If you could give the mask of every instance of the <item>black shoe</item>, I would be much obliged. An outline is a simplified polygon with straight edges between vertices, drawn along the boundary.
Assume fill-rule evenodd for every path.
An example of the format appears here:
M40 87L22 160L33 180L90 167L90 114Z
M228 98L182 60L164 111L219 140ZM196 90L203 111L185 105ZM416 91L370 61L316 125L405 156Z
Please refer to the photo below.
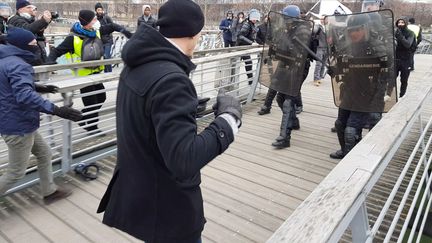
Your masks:
M336 133L337 132L335 127L332 127L331 130L332 133Z
M300 128L299 119L297 118L298 119L294 120L292 128L294 130L299 130Z
M341 150L339 150L335 152L330 154L330 157L334 159L343 159L345 155L343 151Z
M275 142L272 143L272 146L278 149L282 149L285 148L290 147L290 138L285 138L281 140L278 140L278 137Z
M270 112L271 108L265 107L267 106L262 106L260 110L257 112L259 115L263 115L271 113Z
M300 114L303 110L303 106L296 106L296 114Z
M62 188L58 188L55 192L49 195L44 197L43 200L46 205L48 205L52 203L61 199L62 199L66 198L72 194L72 191L68 189Z

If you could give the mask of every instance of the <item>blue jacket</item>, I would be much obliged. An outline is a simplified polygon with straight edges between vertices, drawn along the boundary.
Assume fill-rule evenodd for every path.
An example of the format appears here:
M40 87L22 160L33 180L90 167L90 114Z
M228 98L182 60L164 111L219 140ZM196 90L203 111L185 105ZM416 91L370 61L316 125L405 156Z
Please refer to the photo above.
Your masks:
M54 104L49 101L42 98L35 90L33 74L34 70L32 66L25 61L32 61L35 56L29 51L23 50L11 45L0 45L0 134L9 135L22 135L33 132L39 128L40 117L39 112L51 114L54 108Z
M231 30L232 20L230 19L223 19L220 24L219 29L223 31L223 37L224 41L232 41L232 35Z

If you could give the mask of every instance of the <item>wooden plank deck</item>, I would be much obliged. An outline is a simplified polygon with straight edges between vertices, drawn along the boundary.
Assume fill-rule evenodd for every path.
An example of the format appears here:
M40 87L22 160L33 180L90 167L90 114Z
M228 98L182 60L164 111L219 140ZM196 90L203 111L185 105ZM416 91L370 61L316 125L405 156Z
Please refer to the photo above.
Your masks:
M330 132L337 115L337 110L333 103L330 83L328 79L319 87L313 86L311 82L306 82L303 87L304 112L299 115L301 130L293 131L291 148L276 150L270 146L274 138L278 135L281 113L275 104L270 115L258 116L256 112L261 104L264 90L257 101L245 108L243 124L235 141L225 153L210 163L202 172L202 188L207 222L203 235L203 242L265 242L282 223L336 165L338 160L329 159L329 154L339 147L336 136ZM132 237L117 230L107 227L100 223L102 216L95 213L100 200L111 178L116 159L114 156L98 161L101 168L101 173L97 180L86 182L72 174L57 180L75 192L68 198L48 206L44 205L38 195L38 186L29 188L0 199L0 242L140 242Z

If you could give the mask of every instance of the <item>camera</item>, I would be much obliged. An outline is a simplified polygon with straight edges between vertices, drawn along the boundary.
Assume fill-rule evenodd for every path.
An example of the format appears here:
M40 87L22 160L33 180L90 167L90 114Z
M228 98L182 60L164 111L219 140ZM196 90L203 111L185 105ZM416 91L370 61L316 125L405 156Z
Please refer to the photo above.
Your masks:
M51 13L51 17L54 21L54 19L58 19L60 17L58 12L49 12Z

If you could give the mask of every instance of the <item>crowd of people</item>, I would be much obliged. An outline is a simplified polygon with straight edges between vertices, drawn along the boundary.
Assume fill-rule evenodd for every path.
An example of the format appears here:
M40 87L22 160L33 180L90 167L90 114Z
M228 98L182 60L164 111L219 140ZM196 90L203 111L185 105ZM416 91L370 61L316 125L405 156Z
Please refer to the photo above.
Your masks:
M160 7L157 18L153 16L151 5L143 5L135 33L116 23L108 16L102 3L96 3L93 10L85 9L81 10L67 37L57 47L47 48L44 32L56 14L47 10L38 15L37 7L28 0L17 0L15 15L7 4L0 3L0 30L2 34L0 48L0 133L8 148L9 161L5 173L0 176L0 196L6 192L25 175L31 153L36 156L43 200L48 204L72 194L69 189L58 187L53 180L50 148L39 133L40 112L53 115L76 122L90 135L102 134L99 126L99 111L106 99L104 84L89 85L80 89L84 109L80 111L68 106L58 107L40 95L44 93L57 93L58 87L41 83L33 78L33 66L53 64L63 55L72 62L79 62L110 59L113 46L113 32L118 32L130 39L125 45L122 52L124 67L121 73L118 87L116 112L118 156L114 174L97 212L105 212L102 223L119 229L147 242L200 242L205 222L200 184L200 170L229 147L242 125L242 108L239 100L220 89L213 107L215 118L202 132L198 133L196 120L197 110L201 103L189 75L195 67L191 59L204 25L204 15L200 7L192 0L169 0ZM365 1L362 12L343 19L347 23L343 32L330 22L338 16L323 16L313 25L305 12L295 5L289 5L279 11L264 15L257 9L236 13L228 11L218 27L223 33L224 47L255 45L267 45L269 49L262 63L269 71L271 83L263 105L257 114L264 115L270 113L274 97L283 114L279 134L271 145L278 149L291 147L291 131L300 129L300 121L297 115L303 111L301 88L308 75L312 61L316 63L313 78L313 85L320 86L325 75L329 74L337 88L335 99L340 100L334 131L337 135L341 148L329 156L335 159L343 159L361 139L362 128L370 129L378 122L384 110L385 103L397 95L394 90L396 77L400 74L400 99L406 94L410 72L414 71L414 53L422 39L421 28L415 24L415 20L402 17L390 24L376 12L382 7L384 1ZM73 70L76 76L84 77L112 71L111 64ZM252 85L253 73L251 56L245 55L240 58L244 61L248 84ZM375 68L365 72L344 66L342 57L360 65L369 65Z

